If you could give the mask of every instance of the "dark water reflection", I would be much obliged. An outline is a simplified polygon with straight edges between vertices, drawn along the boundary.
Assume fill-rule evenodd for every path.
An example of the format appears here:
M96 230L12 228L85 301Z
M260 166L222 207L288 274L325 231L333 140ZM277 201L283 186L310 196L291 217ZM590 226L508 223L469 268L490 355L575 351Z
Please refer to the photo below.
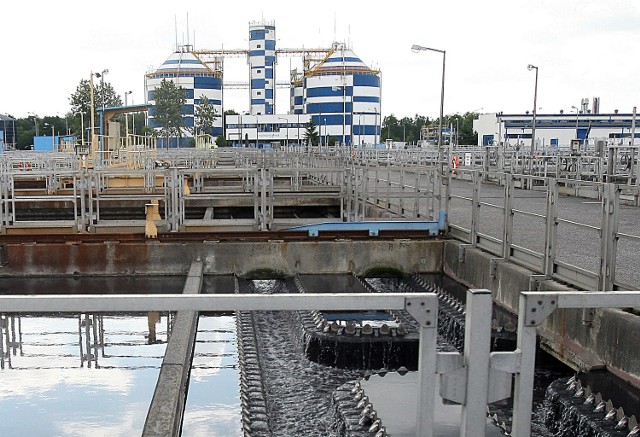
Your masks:
M0 278L0 295L29 294L141 294L152 293L156 294L169 293L181 293L184 286L184 276L170 276L158 275L156 276L84 276L52 277L36 277Z

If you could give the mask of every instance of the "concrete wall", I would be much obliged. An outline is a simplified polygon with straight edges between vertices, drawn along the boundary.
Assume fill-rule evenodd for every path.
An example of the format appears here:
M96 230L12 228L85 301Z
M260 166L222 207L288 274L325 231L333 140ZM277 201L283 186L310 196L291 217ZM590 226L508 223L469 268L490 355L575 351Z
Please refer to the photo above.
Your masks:
M618 309L595 310L592 323L586 325L583 321L583 310L556 310L538 330L542 347L562 361L579 370L587 370L604 366L610 371L640 387L640 361L636 344L640 334L640 317ZM566 285L539 277L532 277L534 273L526 269L507 262L497 261L492 275L492 260L494 256L456 241L446 241L444 246L443 263L443 272L472 288L485 288L491 290L495 304L517 316L520 291L529 291L532 283L534 290L545 291L576 291Z
M85 275L152 274L183 274L187 272L193 260L200 259L205 262L205 274L237 274L241 276L257 270L273 270L286 275L303 274L343 273L353 272L359 275L372 268L394 268L409 272L440 272L442 267L443 241L434 239L424 240L379 240L302 241L296 242L276 240L271 241L245 242L163 243L152 241L143 244L112 241L78 244L6 244L0 252L0 275L64 275L81 274Z

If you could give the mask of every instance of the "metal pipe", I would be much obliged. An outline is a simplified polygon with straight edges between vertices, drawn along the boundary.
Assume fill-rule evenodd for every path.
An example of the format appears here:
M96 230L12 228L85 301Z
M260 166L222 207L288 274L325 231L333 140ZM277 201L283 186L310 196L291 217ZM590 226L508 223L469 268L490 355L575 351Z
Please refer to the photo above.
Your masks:
M537 103L538 76L538 67L530 64L526 67L530 71L535 69L535 79L534 96L533 117L532 122L531 145L531 157L533 157L535 150L535 135L536 125Z

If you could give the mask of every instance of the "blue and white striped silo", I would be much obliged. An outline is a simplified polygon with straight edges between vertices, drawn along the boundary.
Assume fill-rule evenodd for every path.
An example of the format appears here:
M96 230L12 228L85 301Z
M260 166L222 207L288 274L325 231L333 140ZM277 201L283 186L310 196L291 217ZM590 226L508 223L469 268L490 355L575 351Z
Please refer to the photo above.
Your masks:
M250 112L255 115L264 114L274 114L275 108L275 74L276 52L275 22L261 21L263 22L251 22L249 28L250 35L249 44L250 86Z
M290 94L290 113L295 114L304 114L304 79L303 75L296 70L291 71Z
M155 89L160 86L163 79L172 80L177 86L185 89L187 93L185 104L182 109L184 123L187 128L180 139L175 139L169 147L186 147L189 143L189 138L194 136L189 132L196 123L195 117L196 109L203 97L207 97L217 114L222 115L222 74L211 69L194 54L189 46L184 46L175 52L155 71L145 75L145 94L147 103L153 105L155 101ZM207 133L215 137L222 134L222 117L217 117L211 130ZM154 119L154 111L152 107L149 111L149 126L156 128L162 128ZM159 142L158 147L166 147L165 141L163 137Z
M348 48L343 44L334 43L332 50L327 58L306 74L304 82L305 98L305 113L312 114L312 122L318 126L318 132L322 144L329 144L334 140L346 145L374 144L380 142L381 113L380 108L380 92L381 86L379 72L370 68Z

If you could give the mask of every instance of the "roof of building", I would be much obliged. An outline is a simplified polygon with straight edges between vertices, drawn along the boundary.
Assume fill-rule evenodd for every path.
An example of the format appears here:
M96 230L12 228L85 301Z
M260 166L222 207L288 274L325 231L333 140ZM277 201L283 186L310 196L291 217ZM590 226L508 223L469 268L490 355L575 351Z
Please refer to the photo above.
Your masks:
M151 76L155 75L170 74L177 74L212 75L219 76L219 73L213 70L194 53L189 50L181 49L171 54L156 71L150 74Z
M339 44L335 43L328 56L313 69L307 75L329 75L361 73L364 74L377 74L380 72L370 68L350 49L346 48L344 44Z
M15 119L8 115L2 114L0 114L0 121L15 121Z

